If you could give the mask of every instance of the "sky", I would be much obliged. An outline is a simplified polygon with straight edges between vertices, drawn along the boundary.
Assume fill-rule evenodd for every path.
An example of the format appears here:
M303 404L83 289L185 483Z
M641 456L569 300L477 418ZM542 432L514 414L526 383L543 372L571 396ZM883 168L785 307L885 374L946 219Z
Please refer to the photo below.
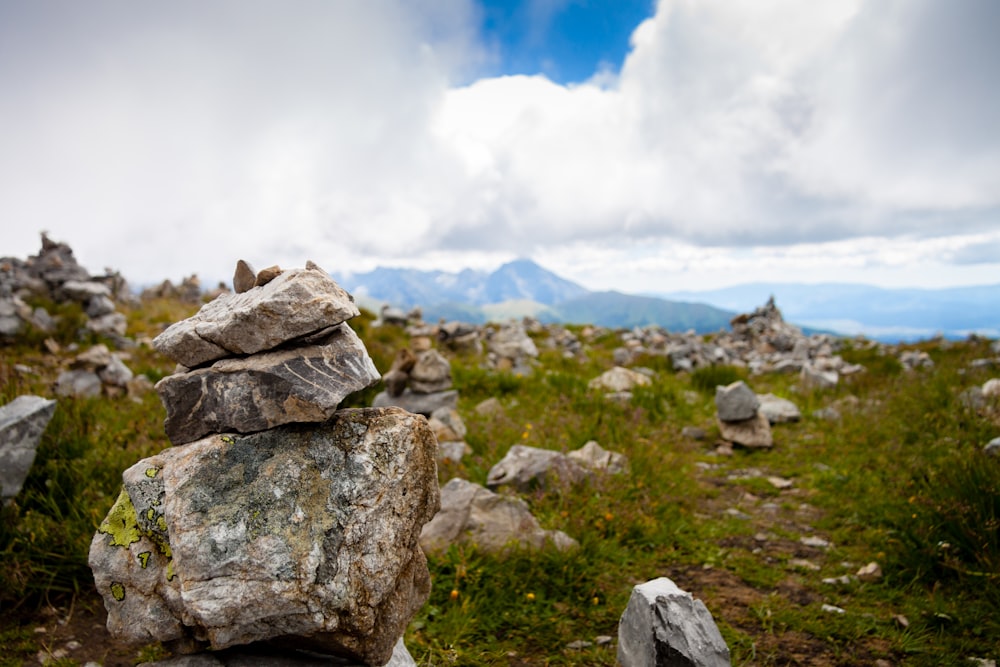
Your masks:
M256 266L302 267L309 258L330 271L357 272L385 266L448 270L489 269L523 256L589 288L641 293L709 289L749 282L859 282L887 286L939 287L1000 282L1000 3L992 0L331 0L136 3L123 0L1 0L0 13L0 255L26 257L38 252L40 231L69 244L92 274L115 268L136 286L198 274L205 285L229 279L240 257Z

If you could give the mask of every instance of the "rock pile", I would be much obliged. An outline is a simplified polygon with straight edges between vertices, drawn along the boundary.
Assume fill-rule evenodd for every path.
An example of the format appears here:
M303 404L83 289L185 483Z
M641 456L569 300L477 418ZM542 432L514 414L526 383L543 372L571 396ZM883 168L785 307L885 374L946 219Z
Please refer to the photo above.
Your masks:
M414 663L400 660L404 627L430 594L429 572L418 542L421 529L439 508L434 436L424 419L396 408L336 410L344 396L379 380L373 364L346 320L358 313L351 299L325 272L311 264L254 280L247 290L219 296L191 318L166 329L153 344L180 364L178 372L156 385L167 410L166 431L176 445L125 470L122 492L92 541L90 563L108 611L108 627L115 637L137 643L159 641L182 653L206 647L218 649L259 642L332 654L373 665Z
M755 393L741 380L726 386L717 386L715 399L717 410L717 420L721 437L725 440L750 448L768 448L774 445L768 417L759 410L761 403Z
M38 255L23 260L9 257L0 258L0 337L15 337L31 326L46 333L54 328L55 322L51 314L41 307L33 309L24 300L35 296L58 303L75 302L81 305L88 318L87 330L119 340L125 336L127 322L124 315L116 311L115 299L128 298L128 286L120 274L108 270L103 277L92 277L77 261L68 244L52 241L43 232L41 249Z
M438 410L453 410L457 407L458 392L452 388L452 379L450 362L434 348L415 353L406 348L398 352L389 371L382 378L387 389L376 396L373 402L373 407L397 406L409 411L429 417Z
M527 333L523 323L513 320L502 325L497 329L487 328L487 361L490 366L499 370L528 375L533 371L530 362L538 357L539 352L533 340Z
M126 391L130 397L136 398L152 388L152 384L145 375L135 376L125 363L130 356L125 352L112 352L105 344L98 344L79 354L70 363L70 368L60 373L55 382L55 393L60 396L91 397L104 393L110 396L120 395Z

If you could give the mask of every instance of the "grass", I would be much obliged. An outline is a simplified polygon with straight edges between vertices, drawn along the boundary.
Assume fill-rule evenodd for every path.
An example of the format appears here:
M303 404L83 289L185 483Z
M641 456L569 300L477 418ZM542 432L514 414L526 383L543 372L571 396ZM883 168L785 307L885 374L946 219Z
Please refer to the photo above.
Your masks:
M676 375L663 357L646 357L639 364L656 371L652 386L637 389L630 404L612 403L586 384L610 366L618 335L601 330L582 359L567 359L536 336L541 355L531 375L491 371L479 355L450 355L472 454L439 470L441 483L457 475L484 484L489 469L516 443L569 452L590 440L629 456L632 472L524 496L544 528L564 530L581 544L576 552L514 552L501 557L458 546L430 559L432 595L407 630L407 646L421 665L615 665L615 647L598 639L617 636L617 622L635 584L666 575L707 603L739 665L871 664L880 659L907 665L962 664L967 657L1000 657L1000 462L979 450L1000 428L994 416L964 407L959 393L992 377L989 370L970 368L971 360L990 356L987 341L921 343L936 363L932 369L903 371L895 350L852 343L841 354L869 369L828 390L799 391L792 375L751 376L737 367L711 367ZM163 410L153 393L134 401L125 396L60 401L23 491L3 512L0 541L0 654L27 659L41 648L24 626L40 606L72 598L97 600L86 559L91 536L117 494L122 469L169 445L162 431ZM743 378L756 391L792 398L805 416L799 423L776 426L773 450L715 454L714 387ZM4 403L25 392L49 396L52 380L71 353L55 358L44 350L44 336L33 334L0 349L0 389ZM149 338L193 309L168 300L156 300L129 311L130 337ZM353 322L381 372L408 340L400 328L374 326L368 313ZM129 367L154 381L172 372L173 364L142 345L130 351ZM871 560L882 565L882 579L826 585L822 579L849 576ZM79 325L71 312L53 335L64 349L74 341ZM499 398L503 413L481 416L473 408L487 398ZM835 404L843 415L836 422L814 418L811 412ZM680 435L688 424L705 428L709 438L700 442ZM350 396L347 405L368 405L376 389ZM806 546L803 536L820 536L832 543L828 548ZM772 476L792 480L791 488L780 489L767 480ZM15 371L15 364L30 366L34 374ZM846 613L825 612L823 605L841 607Z

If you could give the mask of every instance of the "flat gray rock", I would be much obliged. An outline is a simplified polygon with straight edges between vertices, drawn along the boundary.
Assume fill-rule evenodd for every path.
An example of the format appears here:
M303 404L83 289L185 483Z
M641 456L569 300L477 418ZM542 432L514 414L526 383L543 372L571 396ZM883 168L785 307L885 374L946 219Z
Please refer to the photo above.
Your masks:
M0 495L4 500L12 498L19 493L35 458L38 443L54 413L56 405L56 400L48 400L38 396L23 395L0 407Z
M560 530L543 530L522 499L497 494L477 484L455 477L441 488L441 510L423 527L419 543L426 553L445 552L451 544L470 544L488 552L502 552L511 548L539 549L550 545L562 551L578 548L578 543Z
M223 294L204 306L192 317L174 324L154 339L153 344L157 350L186 367L193 368L227 356L252 354L274 348L284 343L341 323L355 316L360 312L348 293L319 268L285 270L268 283L239 294Z
M362 342L346 323L342 323L314 345L287 347L246 357L221 359L208 367L169 376L157 383L156 388L167 411L165 430L172 443L181 445L211 433L231 432L250 433L293 422L322 422L328 420L346 396L378 382L380 376Z
M765 416L772 425L779 423L796 422L801 419L801 413L798 407L791 401L769 393L759 396L760 405L758 411Z
M424 420L399 409L342 410L323 425L287 425L252 435L214 435L183 447L173 447L137 463L123 474L124 489L91 543L90 564L108 612L108 629L114 637L131 643L170 642L220 649L278 638L296 648L339 655L371 665L387 664L409 620L426 601L431 586L426 561L418 544L421 528L439 508L434 438Z
M769 448L773 446L773 438L768 419L762 414L758 414L753 418L741 421L729 421L717 420L721 437L725 440L750 448Z
M617 658L622 667L727 667L731 664L730 653L710 613L703 603L678 587L668 578L662 577L634 587L631 597L619 623Z
M407 389L397 396L393 396L386 392L380 392L373 400L373 407L397 406L411 412L429 417L436 411L442 409L453 409L457 408L458 394L457 390L451 390L426 394L419 394Z
M410 388L414 393L423 394L434 393L449 390L453 385L450 364L437 350L431 349L418 354L415 362L409 372L408 379Z
M580 462L572 459L560 452L516 444L511 447L503 458L489 470L487 481L487 486L494 489L501 486L509 486L518 491L526 492L539 488L547 488L557 484L575 484L594 474Z

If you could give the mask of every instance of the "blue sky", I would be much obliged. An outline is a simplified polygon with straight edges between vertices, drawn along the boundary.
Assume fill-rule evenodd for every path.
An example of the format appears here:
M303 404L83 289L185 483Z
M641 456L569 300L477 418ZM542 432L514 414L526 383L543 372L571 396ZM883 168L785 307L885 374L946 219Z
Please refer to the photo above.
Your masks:
M298 0L294 3L235 0L123 3L116 0L9 0L0 7L0 254L25 257L38 251L40 230L71 244L91 272L112 266L139 285L198 273L206 283L229 278L238 257L257 265L302 266L308 258L333 271L366 271L378 265L450 270L488 269L523 255L589 288L644 292L708 289L752 281L849 282L928 287L1000 282L1000 72L1000 4L992 0L667 0L647 3L588 0L537 0L515 4L469 0Z
M558 84L582 83L602 69L619 70L629 50L629 39L636 27L654 13L654 0L536 0L532 1L484 0L481 5L481 31L483 43L496 50L496 59L480 73L485 76L542 74Z

